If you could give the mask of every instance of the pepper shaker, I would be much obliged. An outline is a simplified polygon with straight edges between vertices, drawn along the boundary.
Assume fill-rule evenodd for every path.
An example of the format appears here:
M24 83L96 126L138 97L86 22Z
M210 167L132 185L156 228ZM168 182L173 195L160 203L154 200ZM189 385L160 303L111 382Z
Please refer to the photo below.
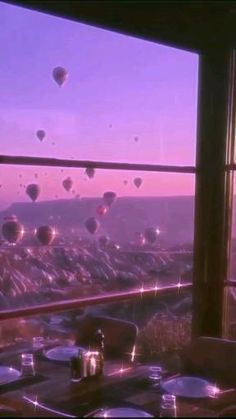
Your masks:
M70 380L73 382L79 382L83 377L83 356L81 352L79 350L78 353L75 355L71 357L70 364Z
M94 348L97 353L96 373L97 376L99 376L103 375L104 369L104 344L105 338L104 334L101 329L98 329L95 334L94 337Z

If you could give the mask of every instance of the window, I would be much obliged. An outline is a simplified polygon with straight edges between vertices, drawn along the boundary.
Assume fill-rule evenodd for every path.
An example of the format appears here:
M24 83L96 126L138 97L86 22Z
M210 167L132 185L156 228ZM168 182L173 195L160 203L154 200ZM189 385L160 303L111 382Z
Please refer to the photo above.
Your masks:
M235 183L234 172L231 172L233 183L233 197L232 220L231 239L230 260L228 278L225 284L225 292L224 290L225 297L225 301L224 324L224 333L226 338L235 340L236 335L235 302L236 295L235 293L236 289L235 287L236 283L235 281L236 277L235 264L235 249L236 251L235 242Z
M225 179L226 189L225 188L226 213L224 219L225 237L226 235L225 252L226 257L225 266L226 264L224 283L224 307L222 323L223 328L223 336L229 339L235 339L236 334L235 323L235 281L236 277L235 264L235 184L235 137L236 117L235 108L236 104L235 99L236 98L235 91L236 84L235 73L235 49L232 49L230 53L229 90L228 97L228 119L227 130L228 141L225 154L226 156Z
M196 128L198 55L89 26L0 3L4 46L0 69L3 86L0 125L2 163L0 167L1 221L2 231L0 252L2 289L0 300L0 309L30 307L36 304L54 303L73 298L94 297L109 293L140 291L138 300L127 305L125 317L137 320L136 311L143 303L148 311L148 303L141 290L152 289L156 302L165 312L168 301L159 302L156 288L188 283L192 280L193 219L194 215ZM183 313L191 314L191 291L186 297L176 288L176 305L183 296ZM69 77L61 88L56 83L54 69L62 65ZM22 225L23 229L13 244L7 225L9 221ZM38 229L42 226L52 227L55 235L48 239L42 238ZM107 192L115 192L113 203L103 195Z

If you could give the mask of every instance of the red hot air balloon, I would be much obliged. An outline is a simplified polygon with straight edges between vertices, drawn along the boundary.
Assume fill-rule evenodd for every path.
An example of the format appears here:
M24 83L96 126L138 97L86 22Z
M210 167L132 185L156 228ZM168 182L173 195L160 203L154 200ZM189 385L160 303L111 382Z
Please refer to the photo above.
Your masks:
M16 216L9 216L4 218L4 222L2 226L2 235L6 241L7 240L10 243L15 244L20 240L21 240L24 234L24 228L22 224L18 221Z
M95 217L92 217L88 218L85 222L85 226L87 229L91 234L95 234L98 229L100 225L98 221L97 221Z
M72 187L73 183L71 178L70 177L66 177L68 178L64 179L62 183L64 188L68 193Z
M105 192L103 195L103 199L106 205L109 207L113 204L116 198L116 194L113 192L108 191L110 192Z
M34 203L37 199L39 195L40 191L40 187L36 184L29 184L26 189L26 192L27 194Z
M145 230L145 234L144 234L147 241L152 244L155 243L160 232L157 228L150 227Z
M144 246L146 241L144 235L141 233L137 232L136 234L135 232L135 244L139 246Z
M38 227L35 232L35 235L40 243L43 245L50 245L53 241L56 235L55 229L52 227L47 225L43 225L43 226Z
M99 245L103 247L106 247L110 241L109 237L105 235L101 236L100 236L98 240L99 241Z
M39 140L41 141L45 138L46 134L44 130L37 130L36 134Z
M98 205L97 209L96 207L96 212L98 216L103 216L107 213L108 209L106 206L102 205Z
M134 179L134 183L137 188L139 188L141 186L142 182L142 178L138 177Z
M67 79L68 77L68 73L66 69L60 66L58 66L53 69L52 75L55 81L58 85L60 87L62 86Z
M94 177L95 173L95 169L91 167L87 167L85 171L86 174L90 179Z

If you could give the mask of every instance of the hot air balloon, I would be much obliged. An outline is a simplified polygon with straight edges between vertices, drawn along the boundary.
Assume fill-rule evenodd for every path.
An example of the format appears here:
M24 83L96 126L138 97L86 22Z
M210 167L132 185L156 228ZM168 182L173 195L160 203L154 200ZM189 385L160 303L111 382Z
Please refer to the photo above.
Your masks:
M96 212L98 216L103 216L107 213L108 209L106 206L102 205L98 205L96 209Z
M110 192L105 192L103 195L103 199L106 205L109 207L113 204L116 198L116 194L113 192L108 191Z
M62 183L64 188L68 193L72 187L73 183L71 178L70 177L66 177L68 178L64 179Z
M160 232L157 228L150 227L145 230L145 234L144 234L147 241L152 244L156 241L158 236Z
M40 191L40 187L36 184L29 184L26 189L26 192L29 197L30 197L33 202L35 202L37 199L39 195Z
M60 88L62 86L67 79L68 77L68 73L66 69L60 66L53 68L53 70L52 75L54 79Z
M142 182L142 178L138 177L134 179L134 183L137 188L139 188L141 186Z
M146 240L145 239L144 235L142 233L136 232L135 235L135 244L139 246L141 246L145 245Z
M136 141L137 143L139 139L136 135L134 138L135 143Z
M2 235L6 241L7 240L10 243L15 244L20 240L21 240L24 234L24 229L23 225L19 222L16 216L12 215L4 218L4 222L2 226Z
M85 226L87 229L91 234L95 234L98 229L100 225L96 218L95 217L92 217L88 218L85 222Z
M46 225L44 225L39 227L38 227L35 232L35 235L40 243L43 245L50 245L53 241L55 237L56 233L54 228L50 226Z
M102 236L100 236L98 240L100 246L105 247L107 246L110 240L108 236L104 235Z
M117 243L111 242L113 243L110 243L109 247L111 250L115 250L115 251L120 249L120 247Z
M86 175L90 178L93 178L95 174L95 169L91 167L87 167L85 171Z
M41 141L45 138L46 134L44 130L37 130L36 134L39 140Z

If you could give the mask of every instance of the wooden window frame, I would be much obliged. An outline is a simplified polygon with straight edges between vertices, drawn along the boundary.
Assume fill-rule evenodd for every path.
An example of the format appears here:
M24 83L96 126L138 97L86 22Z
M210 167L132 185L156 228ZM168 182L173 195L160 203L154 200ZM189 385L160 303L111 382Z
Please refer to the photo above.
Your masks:
M198 46L194 48L195 38L190 48L194 52L200 54L198 96L198 122L196 167L186 166L140 165L135 164L47 159L34 157L12 156L0 156L0 164L19 164L47 166L74 167L85 167L90 164L95 168L117 170L135 170L174 173L195 173L195 195L194 248L193 297L193 336L203 335L214 336L222 336L223 331L224 301L224 288L227 283L227 277L229 266L232 214L233 180L233 173L236 168L233 158L234 152L235 120L235 74L235 57L231 37L222 37L222 31L219 35L210 33L210 43L202 38ZM182 38L178 44L178 31L166 45L174 46L176 36L176 47L189 50L189 41ZM162 42L161 30L162 25L154 24L151 35L153 42ZM140 31L142 39L148 39L148 25L145 34ZM106 26L111 30L114 23L114 29L118 30L114 21ZM80 8L77 9L75 19L79 21ZM94 15L90 23L96 25L96 16ZM36 8L40 5L35 2L30 7ZM133 35L138 36L139 28ZM167 33L166 26L163 34ZM126 299L123 293L122 298Z

